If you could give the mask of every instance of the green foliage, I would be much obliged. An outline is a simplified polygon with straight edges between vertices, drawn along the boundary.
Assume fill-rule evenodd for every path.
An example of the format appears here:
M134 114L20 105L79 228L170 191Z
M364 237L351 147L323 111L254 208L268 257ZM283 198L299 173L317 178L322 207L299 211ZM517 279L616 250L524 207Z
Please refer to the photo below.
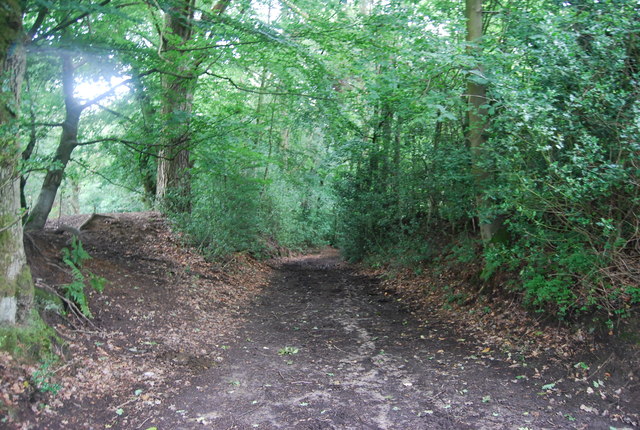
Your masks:
M92 317L85 292L85 284L88 283L93 289L99 293L103 291L106 281L107 280L94 274L90 271L83 267L85 262L92 257L84 250L81 242L74 235L71 244L71 249L65 248L62 249L62 261L70 268L73 281L62 286L65 297L70 300L78 306L83 315L91 319Z
M488 147L497 173L494 185L486 191L498 202L497 211L506 215L511 240L498 249L490 247L485 251L487 276L499 269L519 270L524 295L533 307L563 316L600 308L612 313L632 298L618 286L620 273L615 268L624 264L629 252L628 243L637 236L638 227L636 217L629 217L640 202L637 187L633 185L637 179L635 143L627 137L638 133L637 111L630 107L637 101L632 94L634 69L629 69L629 40L625 34L632 24L627 15L628 10L607 4L598 4L583 10L567 5L559 7L561 13L553 15L532 13L518 14L519 26L509 27L509 37L500 39L500 49L487 59L490 65L492 97L497 100ZM516 62L503 52L525 48L530 55Z
M297 354L299 351L299 349L295 347L287 346L283 348L282 347L279 351L278 349L278 354L282 356L286 355L290 355Z
M53 381L54 373L51 369L60 359L54 355L49 355L42 360L39 367L32 375L32 382L39 391L45 393L50 393L55 396L61 388L61 386Z
M180 148L190 150L190 193L169 196L184 211L170 215L191 242L215 259L237 251L271 256L282 247L300 249L330 243L339 246L346 258L380 265L396 264L415 266L446 257L461 264L472 264L480 251L478 225L496 219L505 221L490 243L482 245L482 281L492 282L500 272L511 271L510 293L519 292L530 308L565 318L600 309L611 316L625 313L640 302L636 271L640 196L638 165L640 50L637 39L638 7L634 2L562 2L546 0L492 2L484 23L485 35L471 56L466 42L464 9L460 2L440 0L428 2L373 2L365 12L355 2L306 2L303 13L289 4L267 17L251 3L231 4L220 20L195 20L189 40L159 32L163 11L144 5L90 9L87 18L69 25L73 44L56 32L34 42L55 53L60 47L75 54L77 81L98 83L116 76L132 76L128 92L104 100L103 108L86 110L78 139L106 141L74 151L75 167L68 168L63 200L79 192L80 207L87 210L136 210L153 205L158 160L168 136L180 139ZM34 130L41 150L22 165L33 174L26 187L29 196L39 171L50 166L59 133L34 124L62 122L58 58L44 54L29 60L30 85L24 99L23 129ZM467 80L487 86L488 125L481 148L468 147ZM69 252L66 259L75 279L64 292L86 310L83 270ZM51 9L39 35L55 28L69 13L65 5ZM166 75L167 63L191 78ZM158 50L161 36L178 49ZM28 8L25 20L33 24L39 10ZM483 64L483 74L468 72Z
M51 354L53 342L56 338L55 332L43 321L37 311L33 310L25 323L20 325L4 325L0 326L0 350L7 351L13 356L31 361L36 361Z
M249 252L258 257L275 255L280 248L303 249L326 244L331 238L333 227L333 191L328 184L330 180L330 161L323 157L329 152L324 146L322 130L308 116L312 108L308 103L296 102L296 111L283 115L275 115L278 111L286 109L292 101L271 96L248 98L246 94L221 90L220 83L210 79L203 79L195 99L216 97L215 102L199 105L197 114L193 119L193 140L198 143L192 150L193 170L190 213L178 213L170 215L179 228L187 233L188 240L213 258L222 258L234 252ZM243 72L238 70L238 80L243 78ZM316 130L311 133L307 132L308 127ZM265 85L270 85L265 76Z
M478 256L476 250L476 241L467 236L463 236L458 242L454 244L451 250L451 257L455 260L460 263L470 263L476 260Z
M395 248L410 254L408 243L429 242L431 235L442 238L444 231L469 230L478 222L501 216L506 224L484 249L484 265L480 278L486 282L499 271L510 271L520 277L519 287L528 306L563 318L600 309L618 315L638 300L636 289L627 287L630 267L640 225L635 214L639 203L637 143L631 136L638 136L638 46L630 32L638 22L631 18L637 6L605 3L576 6L542 1L523 8L514 2L506 2L501 13L487 17L484 55L480 60L487 70L481 82L489 87L489 138L480 155L470 153L464 144L464 109L454 103L451 93L464 93L464 80L444 79L405 50L396 54L394 64L385 63L385 52L372 55L378 65L364 82L372 88L369 108L359 108L374 119L388 108L392 123L378 122L374 142L359 138L342 143L345 165L337 179L340 209L339 240L347 258L380 261L367 255L378 254L383 260L412 261L395 258ZM415 36L422 55L463 70L471 64L453 42L445 48L404 29L402 37L405 42ZM402 68L407 63L429 78L429 92L419 97L407 90L417 73ZM471 262L475 255L472 243L453 243L450 255L461 262ZM472 155L476 164L488 174L484 183L472 183ZM475 220L478 192L490 203ZM395 98L396 88L414 96ZM393 39L394 31L389 29L384 36Z

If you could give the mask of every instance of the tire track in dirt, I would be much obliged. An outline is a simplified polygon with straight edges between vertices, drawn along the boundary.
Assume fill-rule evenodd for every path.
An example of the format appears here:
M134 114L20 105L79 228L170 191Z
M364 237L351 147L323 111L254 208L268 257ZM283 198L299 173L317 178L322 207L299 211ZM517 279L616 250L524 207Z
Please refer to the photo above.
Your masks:
M451 329L440 323L420 324L396 299L376 290L377 281L357 274L332 253L284 260L270 285L246 313L247 324L220 345L222 363L184 382L179 393L163 402L163 409L144 419L160 428L188 429L195 428L230 429L411 429L607 429L615 424L567 406L559 399L552 403L538 395L540 383L518 378L507 364L475 357L473 347L456 339Z

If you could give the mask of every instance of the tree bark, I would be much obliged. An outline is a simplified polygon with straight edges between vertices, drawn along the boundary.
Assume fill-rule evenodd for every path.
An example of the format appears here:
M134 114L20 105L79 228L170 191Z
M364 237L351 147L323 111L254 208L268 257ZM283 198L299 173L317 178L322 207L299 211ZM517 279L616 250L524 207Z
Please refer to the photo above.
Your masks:
M491 204L485 193L487 184L491 182L492 176L483 166L483 159L485 158L484 147L486 140L486 132L488 125L488 117L486 91L486 86L482 81L484 77L484 70L482 65L479 61L469 75L467 82L468 106L468 126L467 135L472 157L472 169L476 190L476 201L481 237L484 243L488 243L501 225L501 219L490 214ZM467 34L468 49L469 53L478 55L482 52L481 41L483 34L483 0L466 0Z
M0 11L0 26L4 29L0 33L0 322L14 323L23 321L31 310L33 299L33 283L24 250L20 203L18 161L20 156L17 136L21 86L25 71L26 57L24 48L25 36L22 25L22 12L21 3L17 0L5 0Z
M190 212L190 186L191 182L190 171L190 117L192 110L194 82L190 82L186 79L180 78L172 78L175 82L165 82L165 99L162 110L163 117L167 120L163 136L162 148L159 154L156 183L156 200L159 205L173 211L182 212Z
M62 60L62 76L66 115L59 143L53 161L54 167L47 171L36 203L29 216L25 229L30 230L38 230L43 229L53 206L56 195L62 181L65 169L77 144L78 129L81 114L86 105L82 105L73 97L74 87L74 68L73 61L69 54L61 54Z
M169 38L163 36L162 51L164 59L171 62L177 73L173 75L165 74L162 83L164 94L162 113L166 122L162 148L159 154L156 183L156 204L171 211L186 213L191 210L190 143L190 120L193 104L193 97L197 82L198 66L204 58L193 58L190 54L179 53L179 48L192 38L193 28L194 0L182 0L178 5L171 8L165 15L164 31ZM221 16L230 4L230 0L219 0L212 5L210 17Z
M183 212L190 212L190 152L189 148L190 138L189 132L193 101L193 92L195 88L196 79L189 59L175 50L191 38L192 32L193 4L192 0L185 0L176 7L171 8L165 15L165 30L170 37L163 37L162 50L167 60L171 60L178 70L178 76L165 75L162 80L164 93L162 113L166 123L157 168L156 191L156 203L170 211ZM178 37L179 43L170 42Z

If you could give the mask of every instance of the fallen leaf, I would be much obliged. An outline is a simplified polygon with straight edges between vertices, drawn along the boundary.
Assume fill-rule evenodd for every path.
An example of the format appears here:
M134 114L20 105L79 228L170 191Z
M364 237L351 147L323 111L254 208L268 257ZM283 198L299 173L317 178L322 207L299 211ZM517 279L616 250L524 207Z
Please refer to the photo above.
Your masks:
M582 410L586 412L597 414L599 414L598 410L595 408L587 406L583 404L580 405L580 410Z

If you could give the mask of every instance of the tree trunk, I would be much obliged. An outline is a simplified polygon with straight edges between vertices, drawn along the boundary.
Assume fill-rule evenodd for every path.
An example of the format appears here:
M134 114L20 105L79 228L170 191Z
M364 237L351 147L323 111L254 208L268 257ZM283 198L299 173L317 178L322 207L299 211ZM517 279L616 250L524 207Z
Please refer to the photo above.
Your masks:
M156 199L157 203L169 210L180 212L190 212L190 187L191 183L190 170L190 117L192 110L193 88L193 80L178 78L171 78L177 82L165 83L166 95L162 111L167 122L163 136L163 146L159 154L156 184Z
M140 176L144 191L143 202L147 208L151 209L156 195L156 177L157 167L153 163L156 157L152 157L153 149L153 144L145 148L145 151L138 154L136 159ZM134 94L135 98L139 102L143 120L143 132L146 139L154 139L155 134L151 124L155 121L156 111L139 77L140 73L136 70L133 78Z
M166 139L164 144L167 145L160 151L157 172L156 201L162 207L169 210L178 212L185 213L190 211L191 178L190 173L190 151L188 147L190 137L186 131L181 135Z
M23 31L21 2L17 0L5 0L0 11L0 26L4 29L0 33L0 323L5 322L13 323L23 321L30 311L33 299L33 284L24 251L20 203L18 161L20 156L17 136L18 128L17 120L19 112L21 87L25 69L26 57L24 46L25 35Z
M177 68L178 76L164 75L162 83L164 94L162 113L166 122L162 145L159 156L157 171L156 202L161 206L171 211L184 212L190 212L190 154L189 145L190 141L189 128L196 80L190 59L176 50L182 44L191 39L192 29L193 5L191 0L184 0L179 6L171 8L165 15L165 31L172 36L179 37L179 45L169 42L175 38L163 38L163 53L166 59L172 61Z
M468 107L468 124L467 137L470 147L472 159L472 172L476 188L476 202L479 219L481 237L484 243L488 243L501 225L500 218L490 214L491 205L486 196L485 191L487 184L492 180L492 175L484 169L482 161L485 157L484 146L486 139L485 135L488 125L488 113L486 107L486 85L482 82L484 78L483 66L478 62L473 70L471 70L467 81ZM468 50L470 54L479 54L483 51L480 45L483 34L483 0L466 0L467 34Z
M165 118L166 125L157 167L156 190L156 204L172 211L185 213L191 210L190 143L190 117L192 112L193 96L196 87L198 66L204 58L194 58L189 54L179 52L182 45L191 39L193 30L194 0L183 0L169 9L165 16L164 32L174 37L166 38L163 34L162 45L163 59L167 60L178 73L172 75L166 74L163 78L164 95L162 113ZM211 8L212 16L223 15L231 0L218 0ZM177 44L173 41L178 40Z
M80 181L76 178L68 180L70 188L69 205L69 212L74 215L80 214Z
M59 144L53 159L54 167L48 170L36 203L31 212L25 228L29 230L42 230L50 213L58 190L62 181L64 171L77 144L78 129L81 113L86 105L80 105L73 96L74 88L73 59L67 54L62 54L63 90L65 97L66 116L63 125Z

